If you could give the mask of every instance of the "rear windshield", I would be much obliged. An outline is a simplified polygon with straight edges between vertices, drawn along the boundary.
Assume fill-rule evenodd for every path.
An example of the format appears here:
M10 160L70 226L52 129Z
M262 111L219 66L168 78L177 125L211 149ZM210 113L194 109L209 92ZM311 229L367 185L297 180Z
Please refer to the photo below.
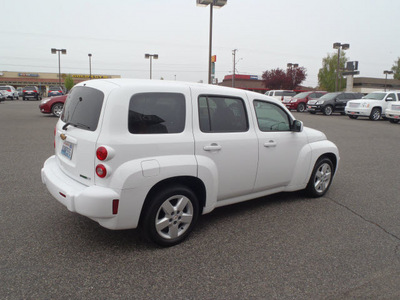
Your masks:
M4 86L0 86L0 90L7 90L11 88L9 88Z
M104 94L100 91L96 89L88 87L79 86L74 88L73 89L66 100L63 112L61 116L62 121L76 127L87 130L91 131L95 131L97 128L100 115L103 103L104 98Z
M24 87L24 90L37 90L37 88L33 86L28 86Z

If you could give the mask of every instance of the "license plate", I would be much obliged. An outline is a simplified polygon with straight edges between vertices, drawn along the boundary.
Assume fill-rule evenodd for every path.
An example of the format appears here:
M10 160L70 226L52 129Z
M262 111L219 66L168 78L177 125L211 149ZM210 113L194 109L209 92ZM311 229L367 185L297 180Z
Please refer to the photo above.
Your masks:
M71 142L64 141L61 151L61 154L68 158L70 160L72 159L73 149L73 144L69 143Z
M351 115L354 115L356 113L354 112L350 112Z
M395 119L399 119L399 116L394 116Z

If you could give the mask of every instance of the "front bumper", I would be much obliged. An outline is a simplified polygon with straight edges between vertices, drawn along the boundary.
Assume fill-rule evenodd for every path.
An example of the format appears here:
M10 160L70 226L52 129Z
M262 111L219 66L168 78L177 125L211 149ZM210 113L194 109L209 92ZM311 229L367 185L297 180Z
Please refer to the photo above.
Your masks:
M310 112L321 112L322 110L322 106L320 105L307 105L307 111Z
M393 110L387 109L385 112L385 117L398 120L400 119L400 111L398 110Z
M369 117L371 113L371 109L369 108L347 108L346 106L345 111L346 115L363 116Z
M41 177L43 182L53 197L57 199L60 203L67 207L71 212L75 212L99 222L103 226L112 229L118 229L113 226L117 222L110 222L110 219L117 218L118 214L113 214L113 200L120 199L120 194L115 190L108 188L96 186L87 186L76 181L69 177L61 170L57 164L55 156L52 156L46 160L41 171Z

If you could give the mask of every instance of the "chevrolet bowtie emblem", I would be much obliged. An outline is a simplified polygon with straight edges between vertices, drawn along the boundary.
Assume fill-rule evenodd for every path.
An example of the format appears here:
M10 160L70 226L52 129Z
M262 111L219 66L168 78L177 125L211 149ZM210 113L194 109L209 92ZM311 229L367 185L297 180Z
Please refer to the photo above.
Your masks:
M64 140L67 138L65 134L61 133L63 134L60 134L61 139Z

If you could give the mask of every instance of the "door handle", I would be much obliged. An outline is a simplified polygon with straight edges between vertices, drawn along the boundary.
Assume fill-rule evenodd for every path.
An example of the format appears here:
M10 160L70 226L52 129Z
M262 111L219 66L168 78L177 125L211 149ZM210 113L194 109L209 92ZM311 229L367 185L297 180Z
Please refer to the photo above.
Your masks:
M272 140L268 140L270 141L264 143L264 147L268 147L266 148L272 147L276 147L277 144L276 141Z
M211 145L205 146L202 148L206 151L218 151L222 149L222 147L216 143L212 143Z

